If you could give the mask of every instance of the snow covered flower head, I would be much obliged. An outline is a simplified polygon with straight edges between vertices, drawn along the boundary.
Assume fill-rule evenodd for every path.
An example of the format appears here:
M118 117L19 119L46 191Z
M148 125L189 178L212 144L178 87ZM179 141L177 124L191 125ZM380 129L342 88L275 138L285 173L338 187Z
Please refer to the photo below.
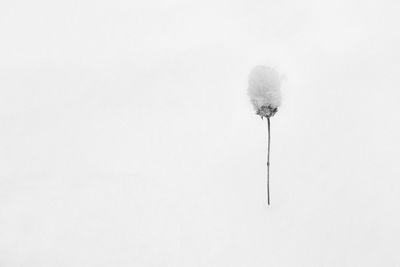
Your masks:
M275 70L267 66L261 66L261 65L253 68L249 76L249 81L248 94L256 112L256 114L261 116L261 118L266 117L268 118L273 116L277 112L279 107L281 103L281 94L280 90L282 79L280 74Z

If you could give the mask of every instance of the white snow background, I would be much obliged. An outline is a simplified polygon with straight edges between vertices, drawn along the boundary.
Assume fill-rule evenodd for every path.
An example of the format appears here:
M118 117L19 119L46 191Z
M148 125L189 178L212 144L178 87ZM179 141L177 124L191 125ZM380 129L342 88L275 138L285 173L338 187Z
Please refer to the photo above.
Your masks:
M182 1L94 0L51 1L5 0L0 2L0 267L151 266L191 267L340 266L400 266L400 193L399 138L400 62L399 1L357 0L319 1L225 0ZM282 107L271 121L271 207L266 207L265 185L266 171L266 122L255 115L246 93L248 73L259 63L274 66L288 77L284 84Z

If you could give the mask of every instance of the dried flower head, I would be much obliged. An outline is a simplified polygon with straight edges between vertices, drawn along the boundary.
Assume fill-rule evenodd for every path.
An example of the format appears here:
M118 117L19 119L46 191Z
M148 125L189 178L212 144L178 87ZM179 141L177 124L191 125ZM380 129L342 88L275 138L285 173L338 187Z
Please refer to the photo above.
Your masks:
M268 118L273 116L277 112L279 107L281 103L281 94L280 90L282 79L280 74L275 70L267 66L256 66L251 70L249 77L249 81L248 94L256 112L256 114L261 116L261 118L266 117Z

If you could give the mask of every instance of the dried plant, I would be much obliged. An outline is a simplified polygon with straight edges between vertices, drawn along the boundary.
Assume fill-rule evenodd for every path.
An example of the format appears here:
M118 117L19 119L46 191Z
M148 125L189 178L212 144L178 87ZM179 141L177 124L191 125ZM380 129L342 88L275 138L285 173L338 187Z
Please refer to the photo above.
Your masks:
M249 81L248 94L255 110L257 115L258 115L262 118L260 119L267 118L268 132L268 140L267 163L267 180L266 184L267 196L267 202L270 206L269 175L270 157L270 142L271 138L270 123L270 118L276 114L281 103L281 85L282 79L280 74L275 70L267 66L256 66L250 73L249 77Z

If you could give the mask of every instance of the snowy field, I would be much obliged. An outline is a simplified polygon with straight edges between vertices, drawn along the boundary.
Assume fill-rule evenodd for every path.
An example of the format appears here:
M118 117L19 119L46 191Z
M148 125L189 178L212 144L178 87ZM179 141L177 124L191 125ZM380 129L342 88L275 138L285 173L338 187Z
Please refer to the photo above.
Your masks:
M304 1L239 0L235 1L161 1L116 0L48 1L0 1L0 267L169 267L400 266L400 192L399 137L400 63L399 2L374 0ZM285 74L282 107L272 120L271 171L271 206L267 208L265 191L267 131L266 122L256 117L246 94L248 72L257 64L270 64Z

